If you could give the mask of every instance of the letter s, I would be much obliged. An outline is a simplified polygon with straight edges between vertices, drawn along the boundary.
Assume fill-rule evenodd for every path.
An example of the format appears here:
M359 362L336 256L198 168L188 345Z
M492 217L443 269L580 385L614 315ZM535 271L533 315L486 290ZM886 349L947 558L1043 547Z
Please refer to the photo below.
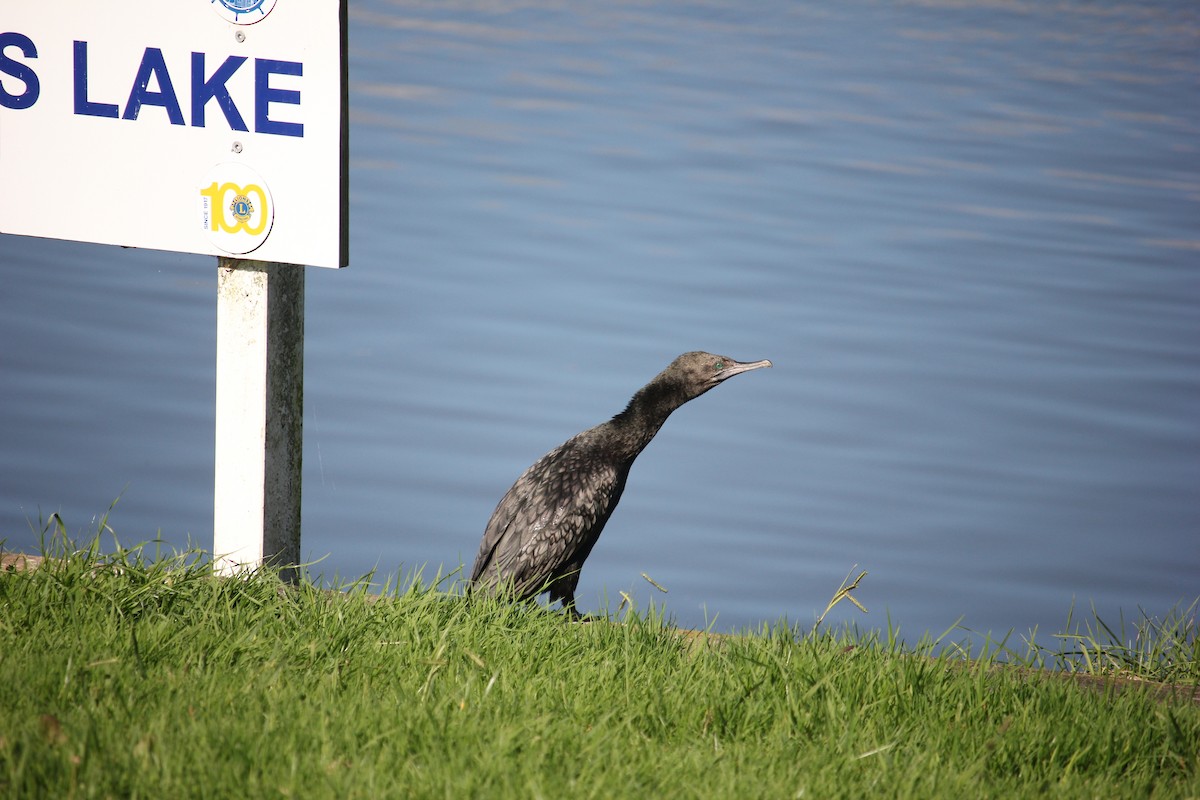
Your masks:
M5 55L5 49L11 46L19 48L23 56L30 59L38 57L34 43L25 35L14 32L0 33L0 106L12 109L23 109L31 107L38 99L40 92L40 82L34 70L25 63L12 59ZM9 75L24 83L26 89L20 94L12 94L4 86L3 75Z

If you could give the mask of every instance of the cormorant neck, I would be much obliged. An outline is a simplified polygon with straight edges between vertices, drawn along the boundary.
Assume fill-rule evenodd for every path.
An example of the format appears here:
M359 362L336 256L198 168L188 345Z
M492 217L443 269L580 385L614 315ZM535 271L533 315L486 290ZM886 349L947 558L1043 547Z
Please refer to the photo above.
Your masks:
M660 376L637 392L624 410L612 418L610 423L623 451L629 458L633 458L645 448L671 413L692 398L683 385Z

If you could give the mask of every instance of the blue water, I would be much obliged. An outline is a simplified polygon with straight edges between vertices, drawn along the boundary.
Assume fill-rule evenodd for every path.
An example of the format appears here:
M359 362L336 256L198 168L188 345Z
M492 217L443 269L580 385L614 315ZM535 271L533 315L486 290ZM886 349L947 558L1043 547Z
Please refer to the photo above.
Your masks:
M1071 604L1134 617L1200 596L1200 24L1200 8L1178 3L1074 3L987 7L947 3L598 4L417 4L356 0L351 5L351 268L307 271L304 550L326 577L448 572L470 562L493 505L526 465L570 435L607 418L679 352L704 348L743 360L770 358L776 367L742 376L676 412L635 466L624 498L581 576L582 610L618 605L621 592L664 604L681 625L731 629L781 618L809 623L852 569L870 572L856 595L871 613L841 605L832 618L882 628L890 618L908 639L961 622L975 631L1059 631ZM58 511L74 533L85 533L120 495L107 521L121 539L211 547L216 265L210 258L0 236L0 533L11 550L35 547L38 519Z

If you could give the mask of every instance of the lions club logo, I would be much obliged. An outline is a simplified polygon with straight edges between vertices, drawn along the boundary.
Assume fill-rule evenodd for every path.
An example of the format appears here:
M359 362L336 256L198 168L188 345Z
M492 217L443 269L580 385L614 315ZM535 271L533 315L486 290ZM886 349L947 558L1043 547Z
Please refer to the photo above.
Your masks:
M229 205L229 209L235 219L239 222L244 224L249 221L254 210L254 206L248 197L244 194L237 194ZM253 189L257 190L261 193L260 187L254 186Z

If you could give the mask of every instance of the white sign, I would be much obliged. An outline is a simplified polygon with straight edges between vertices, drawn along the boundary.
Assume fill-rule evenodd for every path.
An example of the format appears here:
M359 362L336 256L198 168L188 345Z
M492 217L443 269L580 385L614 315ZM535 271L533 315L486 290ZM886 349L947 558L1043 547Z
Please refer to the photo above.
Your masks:
M346 0L179 0L149 5L107 0L64 0L52 6L34 2L6 3L0 18L0 232L334 268L348 264Z

